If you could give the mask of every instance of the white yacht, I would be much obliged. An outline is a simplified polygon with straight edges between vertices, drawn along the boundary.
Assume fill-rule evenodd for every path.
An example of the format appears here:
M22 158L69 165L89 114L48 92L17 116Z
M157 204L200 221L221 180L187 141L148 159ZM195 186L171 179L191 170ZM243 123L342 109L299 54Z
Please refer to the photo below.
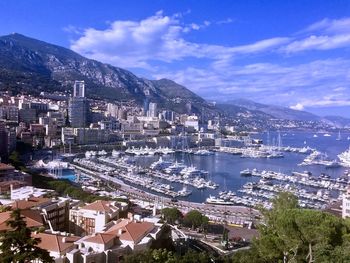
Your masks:
M342 165L347 166L345 167L350 167L350 146L349 149L338 155L338 157L340 160Z
M186 165L185 165L181 163L175 162L175 163L164 170L166 173L171 174L179 174L185 167L186 169Z
M341 139L341 134L339 130L338 135L336 139L338 141L342 140Z
M230 201L226 201L220 198L218 198L214 196L210 195L206 200L207 205L208 204L221 205L234 205L234 202Z
M192 191L188 190L186 186L184 185L182 189L179 191L178 190L178 195L180 196L184 196L184 197L189 195L192 194Z
M170 161L164 161L160 156L160 159L158 161L154 162L150 165L150 168L154 170L162 170L166 169L172 165L173 163Z
M240 170L240 175L243 176L252 176L252 172L248 169L246 169L241 171Z
M193 153L195 155L206 156L210 155L214 155L214 152L208 150L202 149L198 150Z
M119 151L113 150L112 152L112 156L115 157L120 157L121 153Z
M194 177L200 177L202 174L201 170L198 169L194 166L188 166L190 167L185 167L185 168L181 170L180 174L184 176L183 177L187 178Z
M102 151L98 151L97 155L102 156L108 155L106 154L108 153L104 150L100 150Z

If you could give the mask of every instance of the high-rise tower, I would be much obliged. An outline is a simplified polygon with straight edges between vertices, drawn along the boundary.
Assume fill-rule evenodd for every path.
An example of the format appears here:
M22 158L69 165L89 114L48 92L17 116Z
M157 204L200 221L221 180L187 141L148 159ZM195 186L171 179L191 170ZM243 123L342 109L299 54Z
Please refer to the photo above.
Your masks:
M84 81L75 81L74 85L73 96L69 100L68 114L71 127L76 127L74 128L82 127L86 127L88 124L89 117L90 113L89 108L89 103L86 97L85 96L85 86Z

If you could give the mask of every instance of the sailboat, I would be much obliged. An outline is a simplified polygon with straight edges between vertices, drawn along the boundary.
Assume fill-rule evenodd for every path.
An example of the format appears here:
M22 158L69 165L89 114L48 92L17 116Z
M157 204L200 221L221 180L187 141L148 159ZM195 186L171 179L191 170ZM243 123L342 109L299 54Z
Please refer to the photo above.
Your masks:
M339 141L341 140L341 136L340 131L339 129L338 138L337 136L336 140Z

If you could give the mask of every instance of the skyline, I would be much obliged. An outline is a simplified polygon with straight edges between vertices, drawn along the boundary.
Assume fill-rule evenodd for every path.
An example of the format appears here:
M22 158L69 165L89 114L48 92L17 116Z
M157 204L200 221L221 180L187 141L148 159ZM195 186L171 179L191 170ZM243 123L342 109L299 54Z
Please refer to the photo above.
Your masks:
M108 1L97 4L92 1L62 1L51 7L49 1L21 1L17 2L3 1L0 5L0 34L4 35L15 32L55 44L70 48L84 56L130 70L137 75L152 79L169 78L185 86L208 100L225 101L238 98L245 98L264 103L290 107L294 109L305 110L322 115L340 115L350 117L350 70L349 46L350 42L350 5L348 1L327 1L320 4L316 1L281 2L276 1L220 2L213 7L207 2L188 1L180 3L162 1L125 3Z

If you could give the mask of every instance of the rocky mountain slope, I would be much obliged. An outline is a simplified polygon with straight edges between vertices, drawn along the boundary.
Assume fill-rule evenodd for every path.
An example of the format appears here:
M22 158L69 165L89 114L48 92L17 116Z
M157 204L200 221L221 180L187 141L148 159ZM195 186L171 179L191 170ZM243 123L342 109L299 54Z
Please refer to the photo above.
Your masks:
M0 88L9 90L34 92L60 90L61 91L71 91L74 80L84 80L86 84L88 97L97 98L95 97L111 100L133 100L141 106L146 97L151 101L156 102L162 105L167 105L179 112L184 112L186 109L185 105L191 101L193 111L200 111L203 107L210 108L210 105L203 99L184 87L172 81L166 79L156 80L149 80L138 77L129 71L93 60L84 57L68 49L24 36L19 34L11 34L0 38Z

